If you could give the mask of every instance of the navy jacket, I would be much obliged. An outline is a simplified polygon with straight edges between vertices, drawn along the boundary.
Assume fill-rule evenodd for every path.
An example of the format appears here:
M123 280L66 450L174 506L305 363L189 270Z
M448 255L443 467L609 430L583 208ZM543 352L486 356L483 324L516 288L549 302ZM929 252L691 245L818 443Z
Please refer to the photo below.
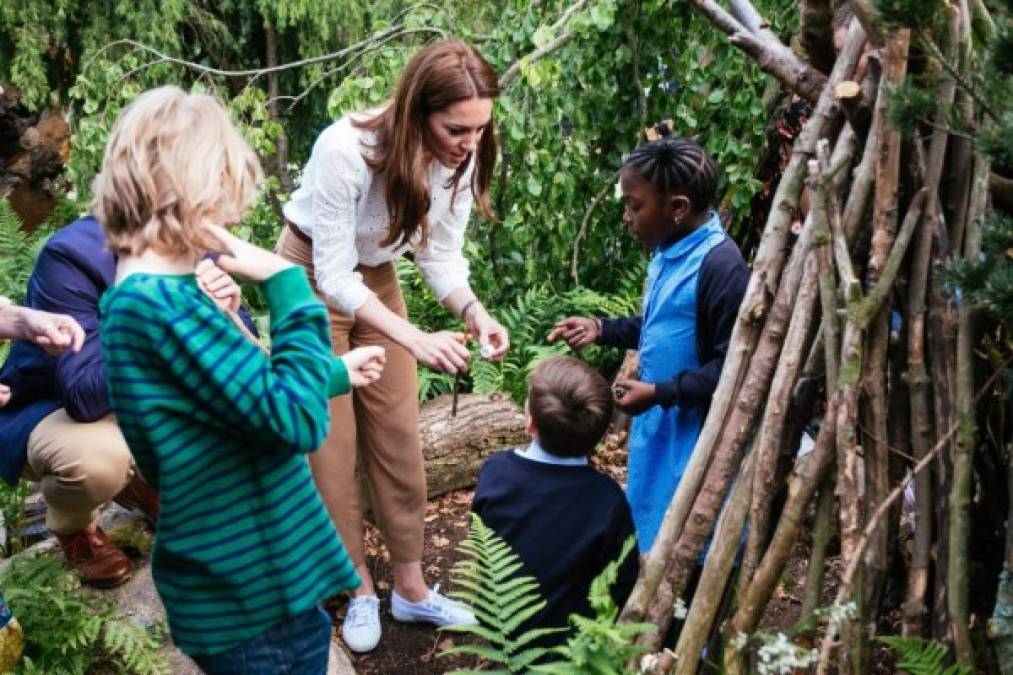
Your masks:
M749 270L735 242L727 237L706 255L700 269L697 291L696 340L700 368L682 372L672 381L655 383L658 403L664 407L675 405L682 407L708 407L718 382L739 308L749 281ZM631 349L638 349L643 317L602 318L602 330L596 344Z
M76 319L85 331L85 341L80 353L65 352L58 357L51 357L34 344L20 340L13 343L8 357L0 370L0 381L12 388L12 398L6 407L0 409L0 477L12 485L17 483L25 466L28 437L42 419L62 406L72 419L82 422L97 421L111 412L106 386L98 329L99 325L99 299L115 278L116 258L106 247L102 228L93 216L87 215L55 233L42 248L28 282L25 305L35 309L69 315ZM244 323L257 334L247 313L242 312Z
M593 615L587 596L591 583L610 561L617 559L626 540L634 534L633 518L624 493L615 481L589 466L570 466L541 463L508 451L489 456L481 469L471 509L482 518L483 522L508 543L524 564L520 574L533 576L538 580L541 594L548 604L520 628L520 632L535 628L567 628L570 614ZM621 566L611 594L619 607L624 605L635 583L639 569L639 554L634 548ZM538 642L544 644L566 642L566 633Z

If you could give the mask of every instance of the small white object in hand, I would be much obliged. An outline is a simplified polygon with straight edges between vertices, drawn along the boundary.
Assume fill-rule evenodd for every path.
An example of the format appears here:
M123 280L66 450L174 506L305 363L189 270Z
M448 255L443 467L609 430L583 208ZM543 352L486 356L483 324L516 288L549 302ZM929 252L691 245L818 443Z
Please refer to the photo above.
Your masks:
M480 348L480 356L484 359L491 359L494 353L493 347L489 345L482 345Z

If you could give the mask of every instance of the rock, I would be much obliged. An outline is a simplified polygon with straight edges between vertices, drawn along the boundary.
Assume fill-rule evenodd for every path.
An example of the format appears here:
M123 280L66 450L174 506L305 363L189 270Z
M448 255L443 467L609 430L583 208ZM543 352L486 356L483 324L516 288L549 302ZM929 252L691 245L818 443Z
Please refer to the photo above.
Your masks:
M165 612L153 583L150 565L146 561L135 568L133 575L125 584L113 589L96 592L110 599L116 604L119 616L133 624L148 629L154 627L165 620Z

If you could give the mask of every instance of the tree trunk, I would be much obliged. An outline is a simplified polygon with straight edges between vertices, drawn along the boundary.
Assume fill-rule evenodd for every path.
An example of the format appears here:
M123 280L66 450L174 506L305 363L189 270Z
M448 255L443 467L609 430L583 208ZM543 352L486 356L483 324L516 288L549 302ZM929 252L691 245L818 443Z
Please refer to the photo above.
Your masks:
M292 186L288 174L288 140L281 118L279 98L280 94L279 75L278 71L271 71L266 74L267 81L268 111L271 121L278 123L280 131L276 140L276 151L272 159L272 173L277 176L280 182L282 192L286 193L290 191ZM275 68L278 64L277 49L277 31L273 24L267 24L265 28L265 52L267 68Z
M727 586L737 552L740 546L742 530L749 510L751 487L754 481L754 470L759 455L753 451L746 459L716 529L714 540L702 570L698 587L702 589L720 589ZM694 597L675 649L676 656L675 671L676 675L693 675L697 672L699 658L718 613L724 594L720 592L706 592Z
M969 303L962 303L958 315L957 379L956 399L958 427L953 464L953 478L949 501L950 510L947 582L948 606L955 650L959 661L970 667L974 661L974 652L969 629L969 573L968 548L971 524L969 516L971 496L972 460L977 441L977 431L974 402L973 357L974 341L973 310ZM985 212L989 169L989 163L983 156L976 156L971 195L968 201L971 210L966 221L966 241L963 248L964 259L977 260L980 249L980 221Z
M913 461L921 461L933 444L933 427L929 410L930 382L925 364L927 296L931 270L933 235L940 223L940 206L938 192L949 134L940 127L933 134L924 171L926 187L930 194L925 220L916 240L911 269L906 322L907 328L907 370L904 377L910 400L910 436ZM904 619L902 633L907 636L922 636L928 608L925 599L928 588L933 536L933 472L928 468L915 479L916 510L911 564L905 601L902 610ZM940 86L940 106L936 115L936 122L943 128L949 118L955 94L955 80L943 75L943 69L937 66L933 72L944 78ZM951 11L947 43L942 46L952 59L956 58L957 36L957 14Z
M892 248L897 228L898 192L901 146L901 133L887 120L889 102L888 91L901 85L906 73L911 31L902 28L888 35L884 52L884 70L876 103L878 111L880 146L874 171L875 177L871 251L867 275L867 288L876 284ZM866 337L865 358L863 363L861 413L866 431L863 435L864 463L866 480L865 503L871 505L882 503L889 491L889 458L887 416L888 401L887 356L890 328L889 323L890 305L887 301L873 319ZM860 617L862 629L855 637L852 666L855 673L867 671L868 637L874 631L880 590L884 582L888 557L888 528L880 527L873 537L863 564L863 583L857 592L862 596L860 606L867 609Z

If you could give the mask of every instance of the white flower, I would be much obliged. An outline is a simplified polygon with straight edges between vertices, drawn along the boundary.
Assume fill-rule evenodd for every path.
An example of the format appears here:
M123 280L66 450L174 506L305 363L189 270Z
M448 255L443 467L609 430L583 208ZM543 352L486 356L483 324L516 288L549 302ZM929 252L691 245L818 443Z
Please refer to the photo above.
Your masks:
M674 613L673 615L675 619L685 619L687 615L688 611L687 606L683 600L682 597L678 597L675 602L673 609Z
M657 654L646 654L641 659L639 672L642 674L653 673L658 664L658 660L659 658Z
M758 658L757 671L761 675L789 675L797 669L807 668L817 661L818 653L816 649L807 650L802 648L790 641L784 633L779 633L772 638L764 641L757 653Z
M738 652L743 650L748 642L748 635L740 631L736 635L731 644L734 650Z
M857 604L853 601L842 603L835 601L832 605L824 609L817 610L817 616L826 617L827 621L827 634L833 636L837 634L841 624L858 616Z

